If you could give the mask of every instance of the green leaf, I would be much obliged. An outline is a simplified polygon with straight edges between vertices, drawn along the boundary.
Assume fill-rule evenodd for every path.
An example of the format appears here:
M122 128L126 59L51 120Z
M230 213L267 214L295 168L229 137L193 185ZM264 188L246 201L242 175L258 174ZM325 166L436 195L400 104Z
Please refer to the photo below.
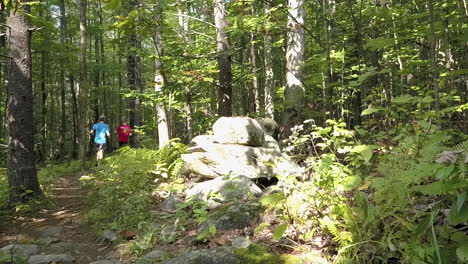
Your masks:
M364 46L365 49L372 50L376 50L388 47L392 45L393 45L394 41L392 38L375 38L377 39L372 39L367 41L367 42Z
M452 164L448 166L445 166L441 168L437 171L436 178L440 180L443 180L447 178L454 169L456 167Z
M261 223L260 225L255 228L254 232L257 233L262 231L269 226L271 225L268 223Z
M343 179L342 185L344 190L347 191L353 190L353 189L357 187L361 184L362 180L360 176L348 176Z
M453 225L457 225L462 223L468 221L468 208L467 206L463 206L457 213L457 209L456 206L452 206L448 218L450 224Z
M273 238L274 240L278 240L281 239L281 238L285 232L288 226L288 224L280 224L274 229L273 234Z
M468 261L468 243L464 243L464 244L457 248L456 252L457 256L458 257L460 261L464 262Z
M284 194L281 192L277 192L275 193L261 197L260 201L263 206L269 207L273 207L277 204L283 201L285 198Z
M377 146L375 145L356 145L358 146L354 146L352 150L351 148L351 152L361 154L361 155L363 159L366 163L369 162L373 155L373 150L377 148Z
M415 99L410 95L406 94L395 97L392 101L393 103L398 104L402 104L413 103L415 102L411 102Z
M424 232L426 232L426 231L428 227L431 222L431 215L428 215L420 221L416 228L415 235L416 236L418 236Z
M364 110L363 110L361 114L361 116L369 115L377 112L381 110L377 108L368 108Z
M462 192L464 193L458 194L456 204L456 211L458 215L460 211L464 204L466 197L467 192L466 191Z

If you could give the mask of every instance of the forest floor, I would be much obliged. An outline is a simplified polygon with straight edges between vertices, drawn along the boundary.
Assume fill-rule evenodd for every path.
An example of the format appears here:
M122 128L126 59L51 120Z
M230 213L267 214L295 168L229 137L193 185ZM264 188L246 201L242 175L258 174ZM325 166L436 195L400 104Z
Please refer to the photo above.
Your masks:
M107 263L118 263L118 255L113 246L98 239L91 226L86 222L85 218L86 198L87 194L85 189L81 188L79 179L82 174L76 173L61 178L52 187L48 198L51 200L52 204L49 209L43 209L28 216L23 216L0 221L0 248L4 246L17 243L20 244L34 244L39 245L41 249L38 254L68 254L77 260L73 263L90 263L94 261L115 260Z

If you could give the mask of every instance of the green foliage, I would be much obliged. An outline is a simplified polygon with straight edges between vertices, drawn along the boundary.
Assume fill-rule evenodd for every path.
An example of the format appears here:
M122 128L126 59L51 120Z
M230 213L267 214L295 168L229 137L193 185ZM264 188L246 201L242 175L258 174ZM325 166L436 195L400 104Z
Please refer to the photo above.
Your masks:
M241 263L250 264L295 264L304 263L301 259L295 256L286 254L274 254L269 252L263 247L257 244L253 244L246 248L240 248L235 250L235 254L241 259Z
M90 199L92 206L88 213L89 220L95 225L97 229L126 230L138 229L140 223L145 222L151 218L150 209L153 199L151 193L163 179L172 179L177 175L177 171L180 167L180 155L185 149L184 145L174 140L170 146L165 146L159 150L139 149L133 149L126 147L120 149L113 156L106 158L95 174L88 177L83 178L83 183L88 187L92 189L93 194Z

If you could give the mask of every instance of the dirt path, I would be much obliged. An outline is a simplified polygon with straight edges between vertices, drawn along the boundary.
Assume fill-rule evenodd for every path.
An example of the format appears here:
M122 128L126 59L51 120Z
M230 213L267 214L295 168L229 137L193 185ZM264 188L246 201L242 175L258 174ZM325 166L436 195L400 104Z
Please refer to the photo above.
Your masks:
M27 217L21 217L17 219L0 224L0 248L17 242L19 244L33 244L38 245L40 249L37 254L45 255L48 254L67 254L76 259L73 263L90 263L97 261L102 264L120 263L116 258L113 250L113 246L107 245L100 242L90 226L86 223L84 214L86 191L81 188L79 178L82 174L75 174L61 178L52 188L49 198L55 204L49 209L44 209Z

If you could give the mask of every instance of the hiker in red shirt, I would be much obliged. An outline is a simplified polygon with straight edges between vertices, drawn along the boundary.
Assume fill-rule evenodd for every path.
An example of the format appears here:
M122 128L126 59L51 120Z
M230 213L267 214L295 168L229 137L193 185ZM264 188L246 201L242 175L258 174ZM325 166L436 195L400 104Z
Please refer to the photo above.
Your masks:
M129 127L126 121L122 121L122 125L121 125L117 128L115 132L119 134L118 135L119 147L121 147L128 144L128 139L132 134L132 130L130 126Z

